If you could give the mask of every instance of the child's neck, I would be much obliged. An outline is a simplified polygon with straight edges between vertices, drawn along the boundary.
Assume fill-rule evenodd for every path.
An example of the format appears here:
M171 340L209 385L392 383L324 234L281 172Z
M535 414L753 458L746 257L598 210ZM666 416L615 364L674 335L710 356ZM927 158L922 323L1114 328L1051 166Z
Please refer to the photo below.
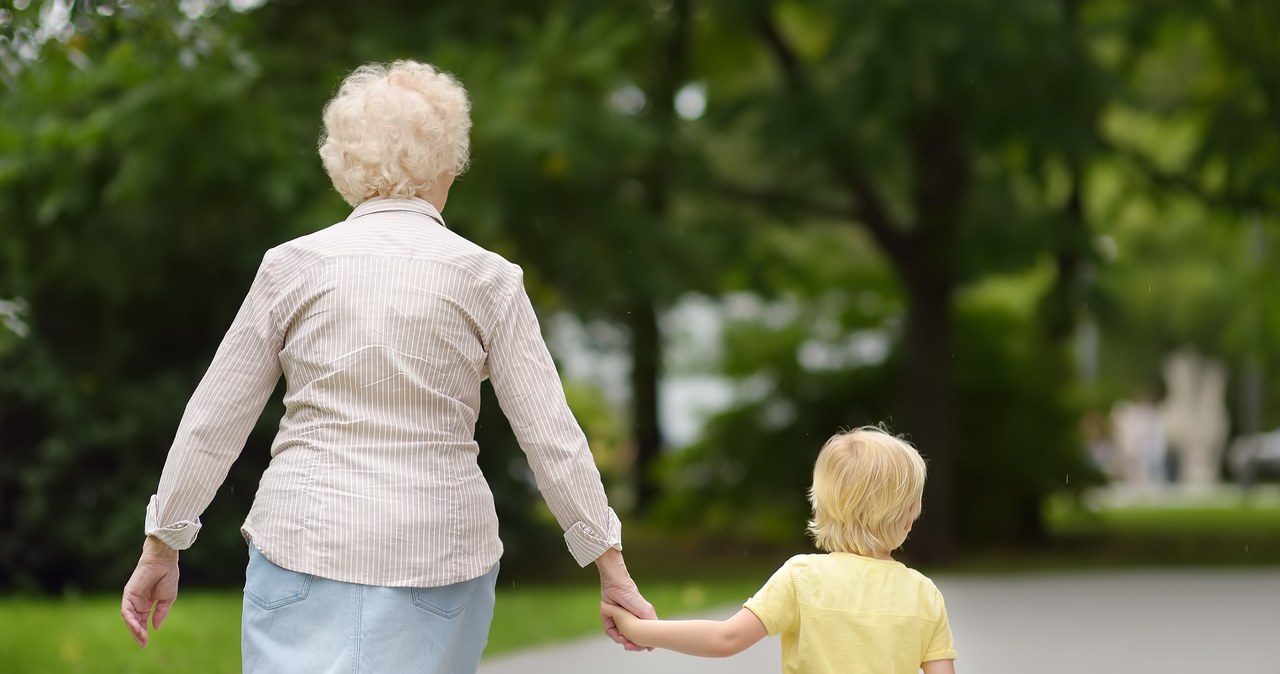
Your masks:
M851 550L847 550L848 553L864 557L886 561L895 561L890 553L886 553L878 552L870 554L864 554Z

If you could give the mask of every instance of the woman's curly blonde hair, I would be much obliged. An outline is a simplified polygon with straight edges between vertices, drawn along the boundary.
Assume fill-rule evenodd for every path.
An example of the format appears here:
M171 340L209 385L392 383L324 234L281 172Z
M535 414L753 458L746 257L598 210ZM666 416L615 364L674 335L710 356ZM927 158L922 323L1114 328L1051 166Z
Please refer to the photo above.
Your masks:
M369 64L359 67L345 78L335 96L326 104L323 114L324 129L319 142L319 155L334 187L351 206L372 198L406 198L423 194L442 173L462 174L469 162L470 102L463 86L452 76L426 64L403 60L385 64Z

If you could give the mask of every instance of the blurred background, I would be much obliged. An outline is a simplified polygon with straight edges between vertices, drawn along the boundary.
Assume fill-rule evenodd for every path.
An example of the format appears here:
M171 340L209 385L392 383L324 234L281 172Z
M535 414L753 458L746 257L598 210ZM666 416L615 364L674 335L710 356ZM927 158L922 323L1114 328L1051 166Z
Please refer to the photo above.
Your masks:
M1273 568L1280 564L1280 6L1271 0L722 0L348 2L333 0L6 0L0 7L0 597L0 621L72 625L74 605L95 607L113 645L129 646L111 611L141 545L142 516L183 409L269 247L344 219L350 210L331 188L315 153L321 108L346 73L361 63L412 57L457 74L474 98L473 167L453 188L446 215L452 229L522 265L570 398L621 515L631 571L679 610L742 600L788 555L805 551L806 490L816 452L836 429L882 422L913 440L931 465L923 513L902 558L934 574L1171 566ZM592 582L574 567L490 392L477 434L503 522L503 589L516 593ZM239 536L282 409L276 395L207 514L199 544L183 555L184 593L227 608L233 649L245 547ZM63 632L44 645L0 644L0 668L90 671L94 648Z

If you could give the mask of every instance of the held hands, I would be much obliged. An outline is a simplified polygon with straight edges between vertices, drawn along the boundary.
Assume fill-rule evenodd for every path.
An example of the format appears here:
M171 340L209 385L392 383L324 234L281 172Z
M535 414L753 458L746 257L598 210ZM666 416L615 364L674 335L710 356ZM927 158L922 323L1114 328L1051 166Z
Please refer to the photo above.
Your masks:
M621 553L615 549L609 549L595 561L600 574L602 606L601 617L606 634L617 643L621 644L629 651L652 650L634 643L620 633L615 618L604 610L604 606L610 606L619 612L643 619L657 619L657 614L653 607L640 593L625 566Z
M631 620L639 620L633 612L638 613L646 619L657 619L656 612L650 603L643 599L633 583L629 591L615 586L609 587L602 585L601 619L604 625L606 634L616 642L622 645L629 651L651 650L628 639L620 628L621 622L616 616L623 616ZM611 610L606 611L605 607Z
M178 552L153 537L148 537L144 544L142 554L134 571L124 589L121 608L121 615L133 638L140 647L145 647L148 641L147 618L152 615L152 626L157 630L167 617L177 594L179 577Z
M616 605L602 601L601 606L601 612L603 617L607 620L613 621L617 632L625 639L631 642L636 641L632 638L635 634L635 624L641 620L630 612Z

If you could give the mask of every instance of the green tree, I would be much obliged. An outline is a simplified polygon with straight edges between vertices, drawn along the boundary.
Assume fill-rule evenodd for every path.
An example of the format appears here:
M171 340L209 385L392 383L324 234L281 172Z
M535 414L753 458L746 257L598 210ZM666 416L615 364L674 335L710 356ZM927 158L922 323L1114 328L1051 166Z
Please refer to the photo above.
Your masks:
M264 89L259 68L237 44L232 28L244 17L228 14L217 20L193 21L175 11L124 7L110 16L74 22L72 31L45 42L15 70L2 103L0 191L0 296L22 298L28 305L29 334L0 354L0 498L4 499L1 555L11 562L5 584L55 590L68 581L89 586L115 585L125 574L140 533L139 518L187 396L234 313L263 252L310 216L334 217L337 200L325 197L317 178L295 159L312 134L299 137ZM265 460L270 428L261 426L208 518L221 524L206 533L204 549L193 554L192 578L224 579L235 576L198 563L203 555L241 544L230 520L251 494Z
M1187 345L1233 363L1238 431L1253 432L1278 422L1264 402L1280 394L1274 383L1280 367L1274 346L1280 339L1280 307L1275 298L1276 205L1280 200L1280 78L1274 65L1280 61L1280 46L1273 37L1280 28L1280 10L1274 3L1241 0L1209 3L1183 2L1090 2L1092 18L1116 27L1096 54L1129 94L1107 105L1101 132L1108 149L1108 161L1095 172L1096 194L1088 206L1093 218L1109 223L1102 230L1115 245L1115 260L1098 267L1095 306L1104 335L1102 388L1119 396L1152 381L1166 350Z
M984 0L903 3L886 0L857 3L752 2L715 4L716 18L704 28L715 48L705 57L711 92L721 100L722 122L751 149L733 163L717 167L722 190L736 199L792 215L836 219L865 229L891 264L906 299L897 426L913 436L933 468L927 498L935 510L918 528L917 545L923 556L940 560L954 552L954 515L964 503L956 491L954 346L956 341L955 295L965 284L991 273L1028 267L1046 250L1053 223L1061 218L1069 194L1058 179L1072 156L1067 150L1087 142L1096 89L1094 66L1074 36L1064 4L1052 0L1012 3Z

